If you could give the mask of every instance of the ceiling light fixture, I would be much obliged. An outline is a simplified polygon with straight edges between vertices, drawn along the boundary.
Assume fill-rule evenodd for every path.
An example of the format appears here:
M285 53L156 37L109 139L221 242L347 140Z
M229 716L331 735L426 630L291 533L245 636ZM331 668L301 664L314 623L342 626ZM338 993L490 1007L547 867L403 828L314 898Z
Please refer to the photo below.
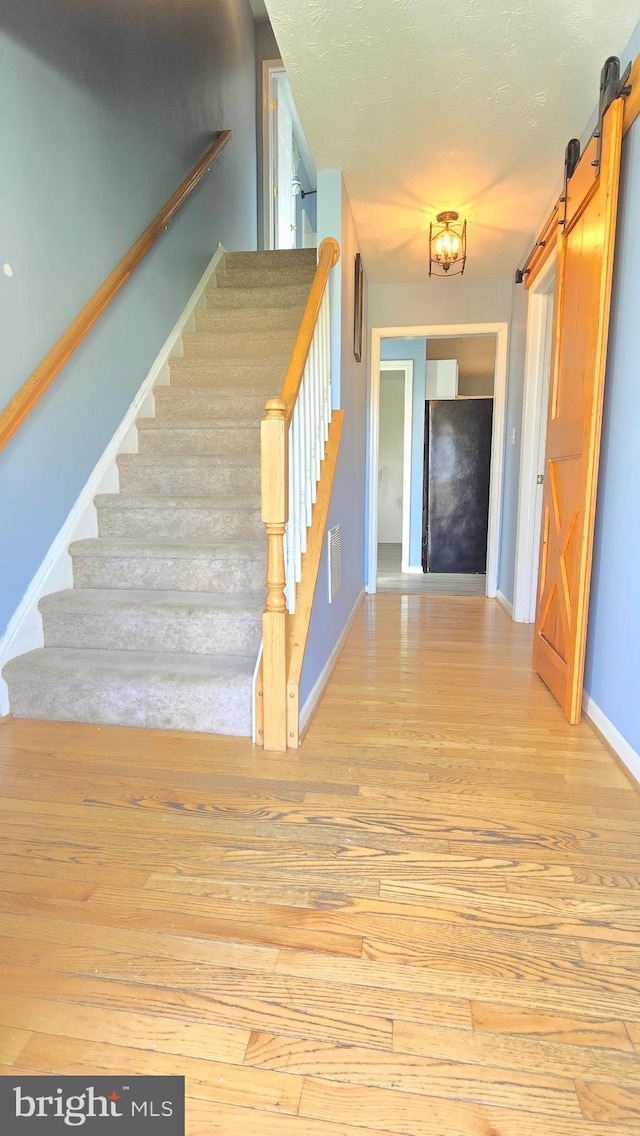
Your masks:
M436 275L463 275L466 261L466 220L459 223L459 214L454 211L445 211L438 214L435 223L430 223L429 252L429 276Z

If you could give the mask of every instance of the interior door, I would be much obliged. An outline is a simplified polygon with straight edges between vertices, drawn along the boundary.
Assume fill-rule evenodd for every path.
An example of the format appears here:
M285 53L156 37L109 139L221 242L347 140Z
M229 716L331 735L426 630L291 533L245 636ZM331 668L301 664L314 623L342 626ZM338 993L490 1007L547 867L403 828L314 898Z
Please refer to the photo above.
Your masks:
M623 99L615 100L604 115L600 164L596 166L598 140L593 137L568 184L565 227L559 239L558 274L556 284L554 354L550 391L544 485L542 533L534 646L534 667L560 703L571 723L580 722L598 467L622 133Z
M486 571L493 400L487 399L432 400L426 403L424 500L423 511L423 568L424 572L482 574Z
M295 202L293 192L293 174L294 170L293 151L293 117L288 95L288 81L285 75L276 75L273 81L274 95L272 99L272 105L274 116L274 128L273 133L275 153L274 158L275 191L274 198L274 229L277 249L290 249L295 247L296 226L295 221Z

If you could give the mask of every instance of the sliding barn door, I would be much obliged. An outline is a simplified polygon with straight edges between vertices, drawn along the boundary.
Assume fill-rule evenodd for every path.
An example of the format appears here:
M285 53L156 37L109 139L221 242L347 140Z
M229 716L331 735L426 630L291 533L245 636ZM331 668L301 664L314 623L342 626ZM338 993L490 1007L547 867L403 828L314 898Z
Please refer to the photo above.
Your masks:
M616 99L605 114L599 167L593 164L597 158L597 139L592 139L567 186L566 223L559 244L559 268L556 286L554 358L551 382L545 472L542 536L533 666L561 704L569 721L576 724L581 718L583 680L600 439L622 133L623 99Z

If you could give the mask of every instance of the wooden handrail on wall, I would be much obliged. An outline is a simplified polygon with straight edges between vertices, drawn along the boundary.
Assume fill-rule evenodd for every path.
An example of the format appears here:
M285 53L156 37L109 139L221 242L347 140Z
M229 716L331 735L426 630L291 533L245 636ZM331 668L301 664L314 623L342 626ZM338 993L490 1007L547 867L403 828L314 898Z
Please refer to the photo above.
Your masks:
M339 243L330 237L320 245L318 263L280 396L267 400L261 431L262 518L267 533L267 592L263 623L263 656L256 686L257 740L268 750L284 751L299 744L298 687L307 638L342 424L342 412L335 412L331 423L328 293L329 273L340 257ZM298 556L302 577L297 588L291 567L293 555L285 559L285 539L293 481L289 477L289 462L298 463L298 485L313 509L310 527L304 518L304 538ZM293 426L294 450L298 437L305 458L289 451L289 436L304 378L306 386L303 398L304 422ZM300 593L301 603L291 615L291 596L287 604L286 587ZM328 403L330 411L325 421L322 408ZM288 542L294 539L293 533L287 533Z
M7 443L48 388L73 353L158 239L167 228L193 191L200 183L231 137L231 131L225 130L217 133L213 143L188 175L61 336L0 415L0 450Z

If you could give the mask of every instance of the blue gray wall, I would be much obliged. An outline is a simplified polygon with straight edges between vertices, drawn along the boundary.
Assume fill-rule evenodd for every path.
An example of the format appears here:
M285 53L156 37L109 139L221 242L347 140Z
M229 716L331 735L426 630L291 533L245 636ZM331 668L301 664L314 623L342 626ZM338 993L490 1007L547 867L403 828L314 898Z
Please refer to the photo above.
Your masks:
M640 122L638 118L623 141L623 156L605 398L585 682L587 692L636 752L640 753L640 307ZM640 777L640 763L634 772Z
M345 419L327 527L340 523L342 528L342 590L331 605L328 601L326 538L320 570L300 687L300 705L304 704L336 645L363 586L364 573L365 459L366 389L368 328L364 327L362 363L356 363L353 353L354 260L358 245L349 202L340 171L324 171L318 175L318 210L319 240L332 235L341 243L341 260L332 273L332 318L334 385L334 405L344 408ZM366 319L367 293L365 276L364 310Z
M409 565L421 568L424 455L424 429L426 386L426 337L408 337L382 339L380 354L382 360L394 360L413 359L413 375L411 475L410 532L409 547Z
M509 601L513 600L519 482L519 471L521 451L521 430L523 406L528 293L522 285L513 285L513 292L509 341L507 403L506 414L503 492L498 588Z
M388 328L415 327L429 325L498 322L509 321L511 313L512 277L464 277L448 280L432 277L421 283L405 284L370 284L369 293L370 323L372 328Z
M70 0L5 0L0 11L0 146L3 167L0 224L0 262L12 265L13 277L0 274L1 406L7 403L45 353L203 153L218 128L232 128L233 138L217 165L53 385L36 410L0 456L0 636L220 241L229 249L256 247L256 179L254 25L247 0L163 0L93 1L89 6Z

